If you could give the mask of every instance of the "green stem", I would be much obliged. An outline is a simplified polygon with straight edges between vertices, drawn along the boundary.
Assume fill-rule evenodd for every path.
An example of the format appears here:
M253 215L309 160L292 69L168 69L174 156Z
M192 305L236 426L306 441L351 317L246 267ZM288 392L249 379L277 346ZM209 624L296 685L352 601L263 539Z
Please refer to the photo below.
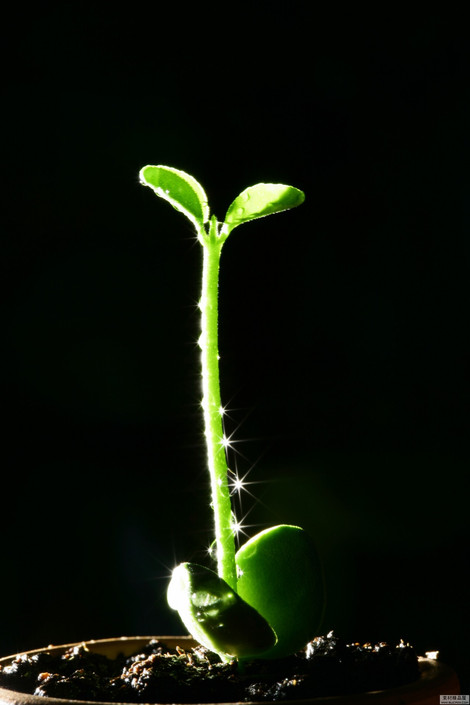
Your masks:
M235 558L235 541L232 523L232 510L228 480L228 474L222 418L222 407L220 393L218 344L218 285L220 258L223 241L218 236L216 219L211 220L209 236L203 239L203 269L202 292L200 307L202 313L201 320L201 340L200 338L203 388L203 406L206 442L211 483L212 502L214 514L218 573L235 591L237 582Z

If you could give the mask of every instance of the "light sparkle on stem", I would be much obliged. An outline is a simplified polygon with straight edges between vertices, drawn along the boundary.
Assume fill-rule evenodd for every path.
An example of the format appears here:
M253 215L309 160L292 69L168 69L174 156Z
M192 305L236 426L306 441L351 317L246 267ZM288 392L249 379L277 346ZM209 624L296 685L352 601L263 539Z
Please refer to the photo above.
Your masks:
M222 408L220 393L218 342L218 281L222 241L218 239L217 222L213 219L210 225L209 235L203 239L203 274L201 304L201 335L200 339L203 392L202 404L204 415L205 431L215 524L216 549L218 573L232 588L236 590L237 576L235 560L235 545L231 519L232 513L226 454L226 438L224 434L221 410Z

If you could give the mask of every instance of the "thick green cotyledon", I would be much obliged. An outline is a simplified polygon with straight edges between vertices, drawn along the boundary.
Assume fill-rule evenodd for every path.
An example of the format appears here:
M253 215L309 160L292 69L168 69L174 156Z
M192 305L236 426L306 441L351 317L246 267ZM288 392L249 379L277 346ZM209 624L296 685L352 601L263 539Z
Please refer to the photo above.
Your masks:
M321 618L323 606L323 585L321 567L312 541L306 532L299 527L288 525L279 525L260 532L244 544L235 555L239 575L237 585L237 593L264 617L276 633L277 643L265 653L263 657L280 658L301 649L313 636Z
M267 651L275 645L277 637L267 621L252 607L248 604L222 579L217 574L205 567L192 563L182 563L173 572L168 591L168 602L172 608L178 610L185 625L192 636L209 649L218 653L225 661L234 658L251 658Z

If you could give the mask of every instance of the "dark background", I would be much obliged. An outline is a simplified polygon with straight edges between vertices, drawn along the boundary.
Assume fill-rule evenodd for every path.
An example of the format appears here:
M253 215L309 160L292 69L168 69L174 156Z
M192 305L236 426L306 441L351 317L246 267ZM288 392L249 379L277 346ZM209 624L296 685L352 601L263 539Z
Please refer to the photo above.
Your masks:
M290 183L306 191L306 202L299 209L238 228L225 247L222 263L220 341L223 397L231 412L227 430L239 441L238 470L257 483L242 503L250 533L274 523L299 523L315 537L325 570L327 601L322 632L332 629L351 641L408 640L422 653L435 649L465 677L468 660L468 492L465 485L469 464L469 135L470 102L468 42L463 18L443 14L374 16L369 13L312 10L310 2L227 4L214 10L176 5L89 8L85 3L45 3L4 23L3 98L4 205L2 211L3 432L0 648L2 654L47 644L118 635L184 633L164 599L170 569L181 560L204 560L211 524L199 401L198 317L201 253L188 221L138 183L138 170L146 164L168 164L189 172L201 182L219 219L238 192L259 181Z

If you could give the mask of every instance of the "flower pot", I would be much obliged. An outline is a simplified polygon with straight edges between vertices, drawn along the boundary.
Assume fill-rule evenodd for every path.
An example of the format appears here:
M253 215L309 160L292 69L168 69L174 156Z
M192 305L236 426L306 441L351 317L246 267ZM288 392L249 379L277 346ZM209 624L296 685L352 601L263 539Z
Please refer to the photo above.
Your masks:
M432 659L419 657L420 678L406 685L386 690L350 695L321 697L307 700L283 701L283 705L358 705L363 703L373 705L436 705L439 701L439 695L452 695L460 693L459 681L454 671L444 664ZM163 637L124 637L84 642L90 651L104 655L112 659L122 652L127 656L134 653L152 638L156 638L173 648L177 646L188 651L197 644L191 637ZM70 700L36 696L0 687L0 705L52 705L85 703L90 701L82 700ZM33 650L26 653L31 655L46 651L53 653L63 652L71 647L81 645L78 643ZM17 654L0 659L0 665L8 665Z

